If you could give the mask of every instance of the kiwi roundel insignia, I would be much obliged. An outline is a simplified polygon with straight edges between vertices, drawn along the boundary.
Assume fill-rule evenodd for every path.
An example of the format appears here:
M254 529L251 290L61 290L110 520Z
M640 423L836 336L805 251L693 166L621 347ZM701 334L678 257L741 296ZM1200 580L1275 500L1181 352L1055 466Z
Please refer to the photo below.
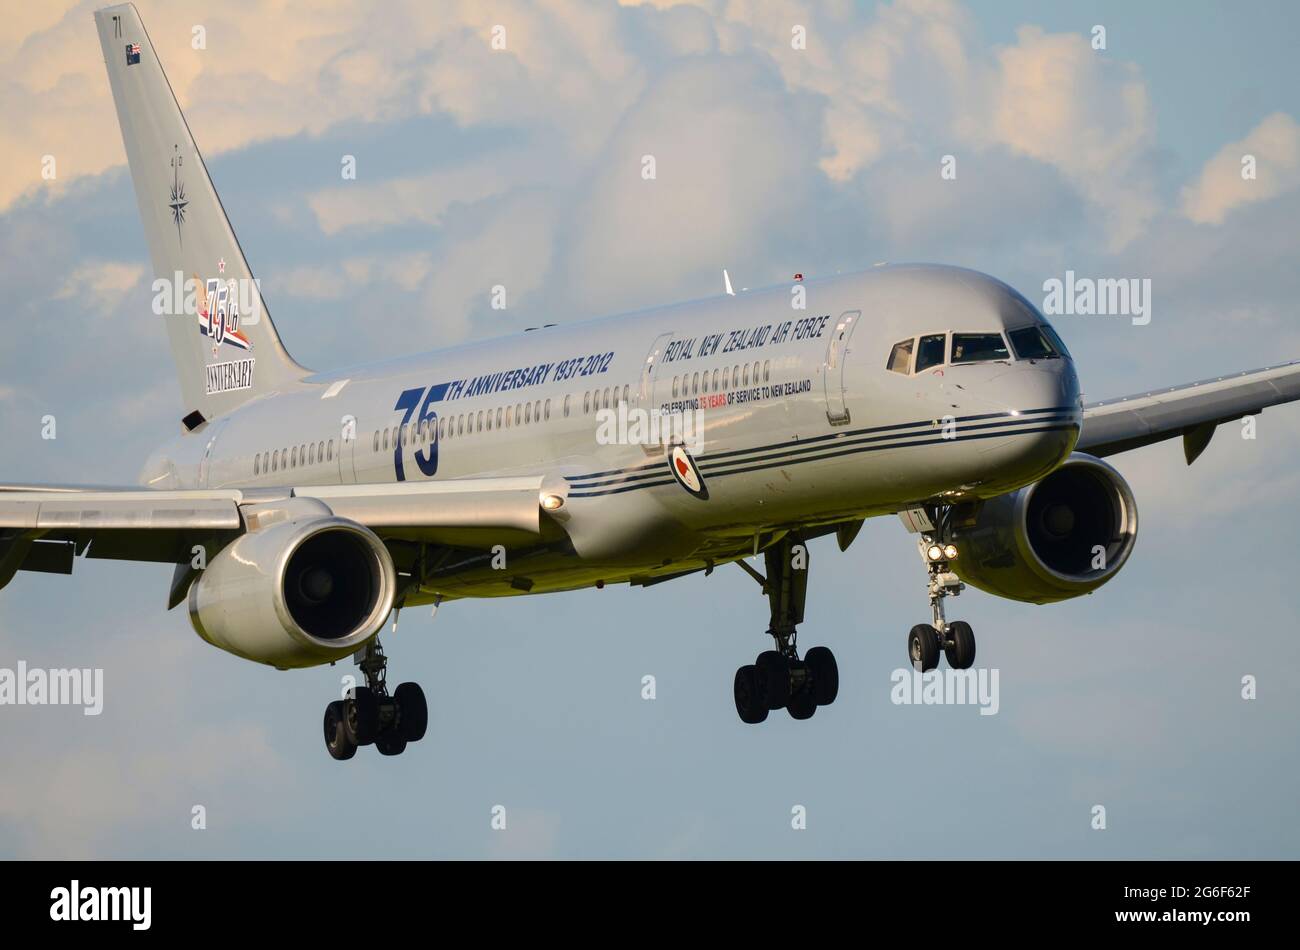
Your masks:
M670 453L669 460L670 468L677 482L692 495L703 500L707 500L709 496L708 490L694 460L684 447L680 445L674 445Z

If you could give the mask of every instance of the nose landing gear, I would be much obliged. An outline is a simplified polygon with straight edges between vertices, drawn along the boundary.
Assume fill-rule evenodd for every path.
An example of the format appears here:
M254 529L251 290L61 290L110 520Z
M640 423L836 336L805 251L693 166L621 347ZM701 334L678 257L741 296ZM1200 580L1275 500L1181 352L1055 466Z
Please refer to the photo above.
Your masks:
M788 536L765 552L766 578L743 561L737 562L762 585L769 600L771 618L767 633L774 638L776 648L759 654L754 664L743 666L736 671L733 693L738 714L742 721L751 724L763 723L770 711L784 708L793 719L802 720L811 718L818 707L831 704L838 694L838 669L833 653L826 647L811 647L801 660L797 648L797 625L803 621L807 587L808 554L806 547L794 538Z
M325 743L330 755L337 760L351 759L359 746L373 744L382 755L397 755L404 751L408 743L421 740L427 731L428 715L427 704L421 687L415 683L401 683L390 696L386 684L387 659L376 636L359 652L355 661L365 675L366 685L354 687L347 699L331 702L326 708L323 725Z
M941 650L953 669L968 669L973 665L976 651L975 640L971 626L963 621L947 622L943 605L946 597L959 595L965 585L951 569L950 562L958 556L958 550L954 545L930 534L922 534L919 543L920 553L927 566L929 599L932 613L932 623L915 625L908 634L908 650L909 660L915 669L923 673L936 668Z

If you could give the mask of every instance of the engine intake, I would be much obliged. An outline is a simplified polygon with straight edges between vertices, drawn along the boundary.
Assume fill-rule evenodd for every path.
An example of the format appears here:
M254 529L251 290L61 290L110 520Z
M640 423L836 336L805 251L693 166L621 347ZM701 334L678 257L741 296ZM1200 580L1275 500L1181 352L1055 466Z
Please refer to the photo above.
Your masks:
M955 528L954 537L961 550L961 559L953 563L953 570L970 585L1009 599L1042 604L1071 598L1094 591L1118 573L1130 555L1136 541L1138 518L1134 496L1124 478L1105 461L1076 452L1051 474L1029 486L984 502L972 524Z
M192 624L201 637L218 648L250 660L284 668L320 665L353 653L378 632L390 610L396 587L396 574L386 547L373 531L348 519L325 515L286 521L242 535L214 557L190 589L189 610Z

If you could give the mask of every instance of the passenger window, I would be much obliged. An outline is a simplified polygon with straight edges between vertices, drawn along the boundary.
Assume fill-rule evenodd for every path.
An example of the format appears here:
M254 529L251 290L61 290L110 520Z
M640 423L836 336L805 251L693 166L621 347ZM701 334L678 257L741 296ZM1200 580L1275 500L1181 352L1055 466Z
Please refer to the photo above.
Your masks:
M935 334L921 337L919 343L916 354L915 371L920 372L926 369L943 364L945 359L946 334Z
M766 383L770 381L770 360L763 362L763 382Z
M911 371L911 358L914 340L908 339L894 345L889 358L887 365L889 371L906 375Z
M544 404L544 419L549 420L551 412L551 400L547 399Z
M1005 342L1000 333L971 334L953 333L951 363L967 363L980 361L1007 360L1009 355Z
M278 469L279 455L278 450L272 453L272 471L277 471Z
M565 395L563 405L563 417L568 418L570 414L570 394Z
M722 372L722 387L724 390L730 387L730 373L729 368L724 368Z
M257 476L260 472L260 454L255 455L254 462L254 475Z
M298 451L297 447L293 447L291 451L291 467L297 467L298 463Z
M309 464L315 464L315 445L312 443L309 447L308 460Z
M625 384L623 388L623 401L626 405L629 401L630 388L628 384Z
M745 364L743 371L743 385L748 387L749 383L749 365Z
M332 461L334 445L334 440L332 439L327 442L327 461Z
M679 394L679 377L674 376L672 380L672 397L677 398Z
M720 370L715 369L712 374L712 388L715 392L720 390L719 389Z
M692 395L699 395L699 374L700 373L696 372L693 377L692 386Z

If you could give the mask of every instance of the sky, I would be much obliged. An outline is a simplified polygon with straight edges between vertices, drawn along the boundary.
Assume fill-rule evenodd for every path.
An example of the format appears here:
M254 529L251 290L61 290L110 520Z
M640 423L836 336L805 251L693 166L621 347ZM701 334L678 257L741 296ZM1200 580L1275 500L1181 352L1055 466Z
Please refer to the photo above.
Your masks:
M1106 316L1056 316L1090 401L1300 358L1296 221L1300 219L1300 71L1292 48L1300 17L1293 3L891 2L495 3L137 2L286 346L303 365L321 369L719 293L724 266L738 287L859 270L881 261L934 260L988 271L1040 302L1045 281L1066 275L1152 280L1151 323ZM803 646L830 645L840 665L840 698L804 723L779 713L751 728L734 714L732 675L766 645L766 601L736 566L670 584L468 602L405 612L384 640L392 681L418 680L430 701L430 733L401 756L332 761L321 746L320 717L350 666L278 673L222 653L196 637L183 610L165 612L169 567L81 561L73 578L22 573L0 595L0 666L102 668L104 710L0 705L0 857L617 858L1296 858L1300 652L1294 597L1300 406L1266 410L1251 440L1232 422L1189 469L1176 440L1110 459L1134 487L1142 522L1136 550L1119 576L1091 596L1040 608L969 590L948 605L979 637L978 666L999 669L1000 708L895 705L889 698L909 628L929 613L915 544L893 517L869 522L849 551L815 541ZM165 338L150 311L148 257L88 3L51 2L7 10L0 84L0 480L132 484L149 449L175 431L182 408ZM507 310L490 307L496 284L507 287ZM656 156L656 180L640 177L645 154ZM1257 177L1241 178L1242 155L1255 156Z

